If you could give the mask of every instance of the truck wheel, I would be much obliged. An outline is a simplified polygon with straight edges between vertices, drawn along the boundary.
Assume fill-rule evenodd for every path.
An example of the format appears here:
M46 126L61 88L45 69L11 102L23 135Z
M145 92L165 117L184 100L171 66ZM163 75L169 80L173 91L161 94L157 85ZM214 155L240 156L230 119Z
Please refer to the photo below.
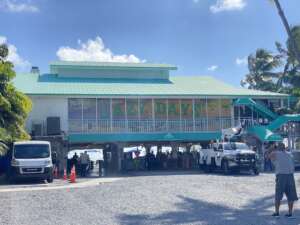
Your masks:
M256 168L253 168L253 172L255 175L259 175L259 171L258 168L254 167Z
M224 162L223 160L221 166L224 174L226 175L230 174L230 169L229 168L228 161L224 160Z
M50 175L47 179L48 184L49 183L53 183L53 175Z

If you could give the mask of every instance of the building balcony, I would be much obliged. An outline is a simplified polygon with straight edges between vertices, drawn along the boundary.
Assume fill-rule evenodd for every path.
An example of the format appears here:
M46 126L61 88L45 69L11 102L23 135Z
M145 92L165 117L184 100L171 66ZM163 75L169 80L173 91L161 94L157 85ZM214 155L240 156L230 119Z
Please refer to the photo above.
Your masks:
M215 118L200 119L190 120L145 120L104 120L82 119L84 120L71 119L68 121L69 129L69 134L98 134L121 133L156 133L197 132L213 132L228 128L234 125L231 117L221 118L217 117Z

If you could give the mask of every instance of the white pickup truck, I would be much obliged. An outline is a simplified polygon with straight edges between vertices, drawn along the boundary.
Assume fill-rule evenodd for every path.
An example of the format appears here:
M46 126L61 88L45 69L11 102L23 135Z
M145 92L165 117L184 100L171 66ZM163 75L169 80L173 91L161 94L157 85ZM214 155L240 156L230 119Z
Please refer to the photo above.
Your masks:
M238 172L241 170L253 171L254 174L258 175L259 171L257 163L257 157L255 152L248 147L245 143L237 142L222 142L220 143L215 143L211 145L208 149L201 149L199 156L199 165L203 168L205 172L210 172L214 170L221 170L225 174L230 174L234 170Z

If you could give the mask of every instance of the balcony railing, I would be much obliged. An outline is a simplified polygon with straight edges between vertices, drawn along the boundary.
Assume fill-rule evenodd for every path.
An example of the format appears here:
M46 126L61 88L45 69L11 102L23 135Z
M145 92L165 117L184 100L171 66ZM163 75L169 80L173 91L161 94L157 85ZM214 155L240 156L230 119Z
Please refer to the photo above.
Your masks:
M232 118L209 118L207 119L183 120L95 120L89 119L79 120L73 119L69 120L69 133L148 133L171 132L196 132L215 131L219 131L222 129L228 128L232 126Z

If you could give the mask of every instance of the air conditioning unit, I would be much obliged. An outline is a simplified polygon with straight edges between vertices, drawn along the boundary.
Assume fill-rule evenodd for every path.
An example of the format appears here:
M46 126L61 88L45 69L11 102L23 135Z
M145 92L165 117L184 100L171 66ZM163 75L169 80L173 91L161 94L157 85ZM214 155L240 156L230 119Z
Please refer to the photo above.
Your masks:
M33 124L32 131L32 135L35 136L42 136L43 134L43 128L42 124Z
M60 121L60 117L48 117L47 120L47 135L59 135L61 134Z

